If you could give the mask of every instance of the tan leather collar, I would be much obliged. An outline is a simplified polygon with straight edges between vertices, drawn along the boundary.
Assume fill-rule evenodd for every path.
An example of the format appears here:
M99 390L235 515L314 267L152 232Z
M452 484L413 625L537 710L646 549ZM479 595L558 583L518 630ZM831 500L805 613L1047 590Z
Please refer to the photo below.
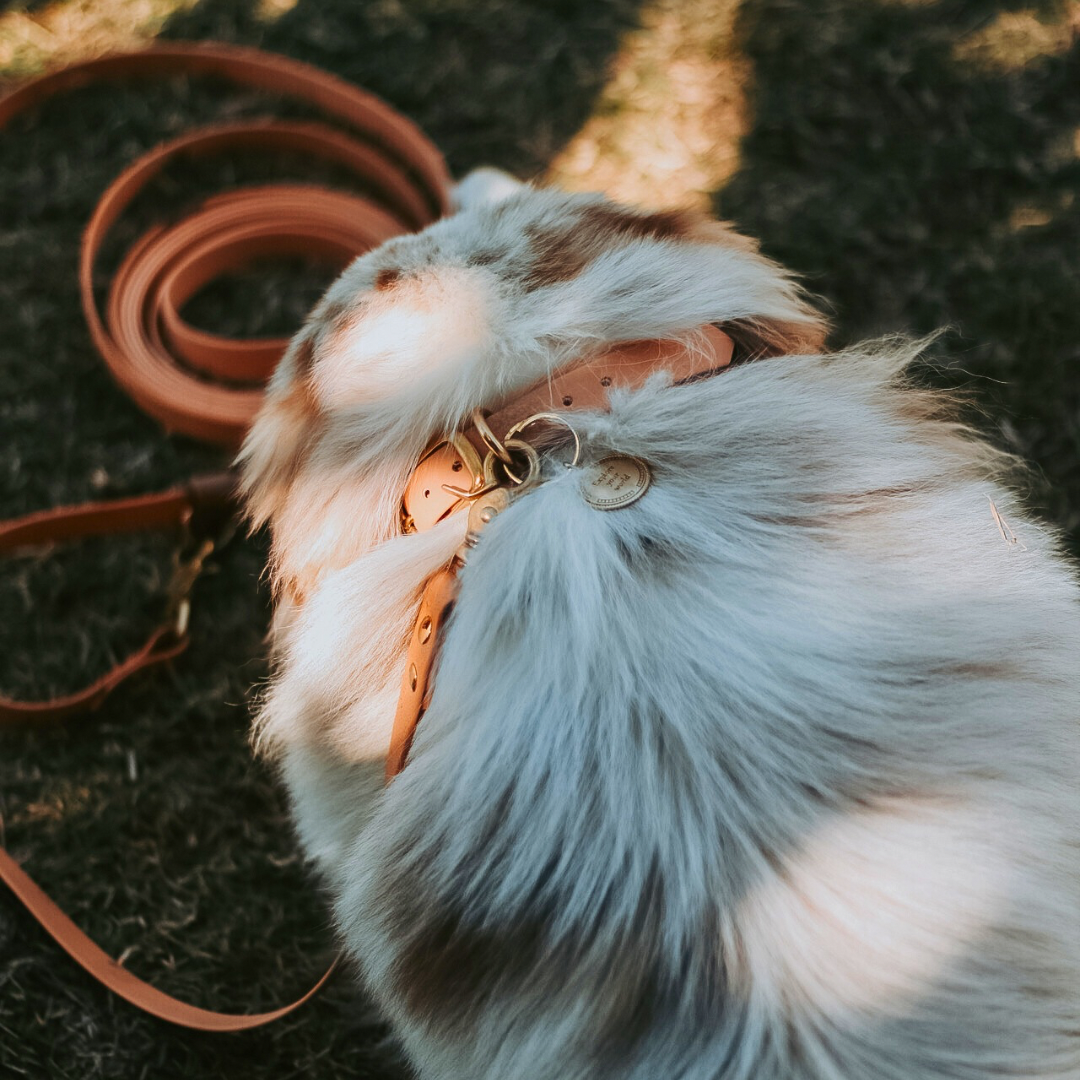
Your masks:
M724 368L730 363L733 350L732 338L714 326L702 326L693 348L674 340L647 340L622 343L599 355L576 362L539 381L518 395L483 412L489 427L500 438L534 414L607 409L609 389L636 389L658 371L668 371L674 383L688 382ZM482 463L490 449L474 423L460 433L429 448L413 472L402 498L402 531L422 532L466 506L468 501L447 488L469 489L482 479Z
M466 506L471 506L468 538L453 560L425 583L417 617L410 637L386 763L386 779L389 783L405 767L416 730L431 697L430 677L440 644L442 627L457 597L459 569L482 521L491 520L482 513L489 499L494 516L509 500L498 503L495 497L508 495L505 490L462 497L446 488L468 489L486 479L487 470L477 464L489 444L475 425L430 449L415 469L402 500L402 527L405 532L423 531ZM730 336L711 326L705 326L693 348L679 342L650 340L623 344L592 359L578 362L531 387L482 417L497 440L535 414L606 408L610 388L639 388L651 374L664 370L678 383L707 376L729 366L734 346Z

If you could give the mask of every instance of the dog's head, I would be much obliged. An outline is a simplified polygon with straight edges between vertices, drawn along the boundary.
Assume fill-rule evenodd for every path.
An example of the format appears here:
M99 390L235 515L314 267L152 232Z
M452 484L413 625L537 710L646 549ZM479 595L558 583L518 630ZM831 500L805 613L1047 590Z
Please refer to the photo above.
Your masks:
M543 190L489 177L465 182L458 189L459 212L417 234L398 238L355 260L328 291L288 350L268 388L266 401L241 453L250 516L256 524L271 522L274 536L273 566L278 579L302 584L329 567L342 566L391 534L404 481L431 438L455 430L473 409L617 342L643 338L678 338L709 322L723 327L736 341L736 360L821 349L825 327L786 274L730 228L696 214L678 211L642 212L615 205L599 196Z

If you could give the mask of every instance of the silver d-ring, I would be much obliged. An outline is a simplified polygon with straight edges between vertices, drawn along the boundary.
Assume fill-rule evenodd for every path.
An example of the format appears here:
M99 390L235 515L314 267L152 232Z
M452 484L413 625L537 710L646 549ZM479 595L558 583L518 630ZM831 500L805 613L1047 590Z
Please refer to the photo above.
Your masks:
M477 408L472 412L472 421L480 437L487 447L506 465L513 465L513 459L506 447L495 435L487 421L481 409Z
M507 444L516 436L529 426L540 421L549 421L563 425L570 431L574 442L574 452L572 461L567 464L566 468L573 468L578 465L581 453L581 443L577 432L565 417L557 413L541 412L530 416L512 426L506 433L506 440Z

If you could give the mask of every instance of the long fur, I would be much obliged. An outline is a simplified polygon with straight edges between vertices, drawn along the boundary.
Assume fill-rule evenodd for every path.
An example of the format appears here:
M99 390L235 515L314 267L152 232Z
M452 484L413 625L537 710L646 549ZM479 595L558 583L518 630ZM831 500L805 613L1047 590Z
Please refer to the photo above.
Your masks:
M261 705L256 737L282 763L302 841L331 888L341 935L423 1080L1061 1080L1080 1077L1080 619L1076 579L1052 530L1028 518L1005 482L1012 464L952 419L946 402L904 380L918 346L894 342L823 354L823 325L785 274L726 228L682 215L633 212L593 197L475 182L462 188L460 213L358 259L329 291L283 361L242 455L251 519L273 528L275 675ZM454 429L472 409L618 340L691 336L705 322L729 328L745 361L711 380L615 394L610 413L573 414L588 460L619 451L650 462L654 485L633 507L601 513L583 501L576 472L559 469L489 526L467 567L408 767L383 791L380 780L410 628L423 582L461 543L462 515L420 535L396 535L397 504L407 475L430 438Z

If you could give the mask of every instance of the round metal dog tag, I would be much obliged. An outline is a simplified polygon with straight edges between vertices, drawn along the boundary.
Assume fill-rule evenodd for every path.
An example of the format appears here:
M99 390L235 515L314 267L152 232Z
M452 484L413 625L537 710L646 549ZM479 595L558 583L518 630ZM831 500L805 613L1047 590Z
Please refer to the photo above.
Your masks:
M644 495L651 483L651 473L646 463L638 458L624 455L610 455L584 467L581 482L582 494L588 504L596 509L605 510L621 509L634 503Z

